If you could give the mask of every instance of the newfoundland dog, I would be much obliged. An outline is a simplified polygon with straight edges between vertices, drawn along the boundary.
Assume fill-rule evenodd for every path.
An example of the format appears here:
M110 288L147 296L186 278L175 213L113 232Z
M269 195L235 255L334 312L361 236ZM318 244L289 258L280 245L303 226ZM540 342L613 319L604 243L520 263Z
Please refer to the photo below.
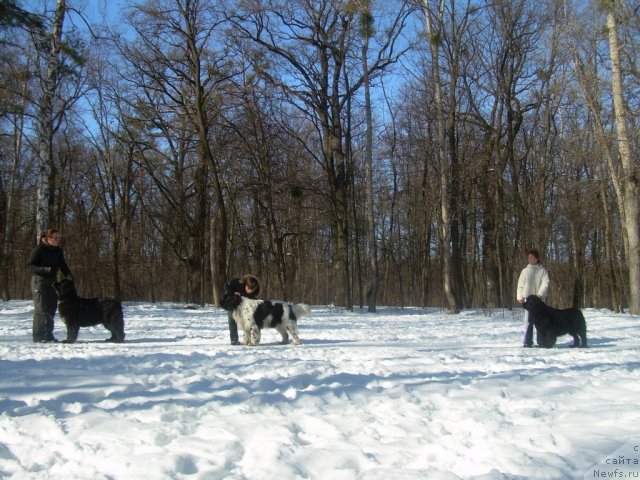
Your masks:
M113 299L103 298L83 298L77 295L73 280L65 278L53 284L58 294L59 303L58 308L60 315L67 326L67 337L64 343L74 343L77 339L80 327L87 327L102 324L111 332L112 336L105 341L109 342L122 343L125 338L123 313L121 302Z
M244 332L244 344L253 346L260 344L261 330L265 328L275 328L282 336L282 344L288 344L290 332L293 339L292 345L300 345L297 326L297 318L310 314L310 306L303 304L294 304L252 299L229 292L224 295L219 305L225 310L230 311L239 328Z
M537 334L537 342L540 347L547 348L552 348L555 344L558 337L567 334L571 335L574 340L572 347L587 347L587 328L585 319L580 309L576 308L558 309L548 306L537 295L532 295L527 297L523 305L525 309L529 312L529 322L534 324Z

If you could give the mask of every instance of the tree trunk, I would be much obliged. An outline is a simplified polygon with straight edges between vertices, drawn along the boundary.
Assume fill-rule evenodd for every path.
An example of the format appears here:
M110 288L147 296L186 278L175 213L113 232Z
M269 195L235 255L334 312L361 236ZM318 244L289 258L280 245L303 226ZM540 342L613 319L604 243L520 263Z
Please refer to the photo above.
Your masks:
M439 60L439 41L432 28L429 0L424 0L427 32L431 50L433 83L437 115L437 144L440 174L440 211L438 232L441 245L443 285L445 295L451 313L457 313L458 309L453 284L452 251L451 244L451 217L450 206L451 202L450 185L450 171L447 159L446 148L445 115L443 111L440 73ZM445 2L441 1L438 12L438 18L441 19Z
M40 234L48 228L50 220L50 206L53 202L54 190L53 174L54 170L52 155L52 141L54 132L53 119L53 101L57 85L58 67L58 62L61 46L62 31L66 7L65 0L57 0L54 23L50 41L50 46L46 76L44 80L43 90L39 108L38 137L38 150L39 158L37 184L37 210L36 214L37 238L38 242Z
M369 31L364 31L363 35L362 60L363 64L366 126L365 164L366 192L367 203L366 218L368 230L369 256L369 288L367 292L367 296L368 312L372 313L376 311L379 276L378 267L377 250L376 227L374 205L373 176L373 131L372 110L368 69L368 55ZM370 13L366 11L363 16ZM363 19L364 24L367 19Z
M206 264L206 253L207 243L205 237L207 226L208 198L208 184L207 180L209 165L215 169L216 163L209 142L209 118L207 110L207 99L204 87L202 83L202 59L197 43L197 26L195 25L199 12L194 9L187 3L183 12L187 40L186 55L190 63L191 75L193 80L194 110L192 120L198 135L199 159L194 180L196 187L196 210L195 214L193 236L195 244L189 264L193 271L193 277L196 281L192 289L190 301L197 302L202 306L205 302L205 293L204 284ZM216 191L218 202L218 208L222 210L220 217L226 223L226 214L224 210L224 197ZM220 253L224 255L226 248ZM224 225L222 230L226 231Z
M625 215L625 222L623 228L623 234L627 236L628 252L627 262L629 271L629 312L636 315L640 313L640 209L638 201L640 189L637 160L632 158L625 115L625 107L622 88L621 59L620 61L617 33L617 24L614 12L610 10L607 14L607 25L608 29L612 76L612 88L617 138L617 145L623 172L622 192L623 196L622 202Z
M570 45L575 66L576 77L584 93L586 105L593 117L594 136L602 152L603 164L609 170L611 182L614 190L617 208L623 225L627 224L624 203L624 187L618 163L611 150L607 133L601 117L602 108L597 97L598 92L594 86L596 81L588 76L591 72L587 72L587 65L583 62L574 45ZM603 195L605 222L605 230L610 237L611 243L607 243L607 253L610 257L611 273L612 277L610 281L614 282L616 278L614 265L616 256L613 245L613 228L610 220L611 216L605 194ZM614 308L619 311L623 302L620 293L622 282L612 288L611 295ZM622 246L624 258L629 258L629 237L622 231ZM606 193L606 184L600 188ZM604 172L602 175L604 183Z
M605 260L604 262L606 271L604 276L607 282L606 286L609 305L611 309L617 312L621 312L621 301L619 287L620 283L616 259L617 257L615 249L614 230L611 220L613 215L610 208L610 201L608 197L606 181L602 173L600 183L600 200L601 198L604 226Z
M10 276L9 272L12 253L11 245L13 240L14 218L14 202L16 199L16 179L18 178L20 162L22 155L22 143L24 132L24 125L26 108L27 90L27 82L25 82L20 104L20 108L17 114L17 119L13 142L13 160L7 183L6 198L6 202L4 216L5 222L2 234L1 271L0 276L2 300L6 301L10 300L11 296L9 286Z

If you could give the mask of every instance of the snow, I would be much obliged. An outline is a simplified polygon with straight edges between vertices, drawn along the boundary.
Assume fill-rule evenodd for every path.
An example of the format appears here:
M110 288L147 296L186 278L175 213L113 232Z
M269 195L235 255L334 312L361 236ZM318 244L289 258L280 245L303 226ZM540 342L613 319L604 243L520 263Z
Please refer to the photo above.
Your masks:
M376 314L318 306L299 322L301 346L281 345L276 330L264 331L261 346L229 346L226 312L213 306L196 309L177 304L125 304L126 344L103 343L108 334L103 327L81 329L76 345L31 343L31 301L0 302L0 478L31 479L367 479L594 479L607 468L638 479L640 400L638 317L597 309L584 309L589 329L590 349L570 349L571 337L562 336L556 349L522 349L522 309L468 310L454 316L437 309L381 308ZM65 338L64 324L56 319L56 337Z

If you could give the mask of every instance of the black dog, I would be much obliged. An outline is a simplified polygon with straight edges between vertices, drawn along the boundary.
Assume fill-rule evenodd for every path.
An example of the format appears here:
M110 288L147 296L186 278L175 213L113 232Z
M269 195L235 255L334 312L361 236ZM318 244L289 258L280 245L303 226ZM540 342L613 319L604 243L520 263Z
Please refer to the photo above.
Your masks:
M532 295L526 298L523 306L529 313L529 322L534 324L537 332L537 342L540 347L547 348L552 348L555 344L558 337L567 334L571 335L574 340L572 347L587 347L587 328L585 319L580 309L576 308L558 309L548 306L537 295Z
M59 312L67 327L67 337L64 343L74 343L77 339L80 327L87 327L102 324L113 334L105 341L119 343L123 343L125 338L123 313L121 302L113 299L101 298L83 298L78 296L73 281L66 278L53 284L58 294L59 302Z

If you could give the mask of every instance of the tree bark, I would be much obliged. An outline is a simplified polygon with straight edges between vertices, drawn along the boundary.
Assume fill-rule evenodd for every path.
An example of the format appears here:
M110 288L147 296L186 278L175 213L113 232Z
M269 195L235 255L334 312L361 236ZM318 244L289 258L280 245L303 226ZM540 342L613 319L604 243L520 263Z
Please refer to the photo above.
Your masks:
M446 121L445 114L443 109L439 60L439 40L433 29L430 4L430 0L424 0L427 34L431 51L433 84L436 107L437 137L437 151L440 173L440 210L438 231L441 246L443 285L445 296L451 313L458 313L458 308L453 287L453 278L451 236L451 214L450 209L451 201L450 170L446 150L446 133L445 129ZM441 24L445 0L441 0L438 10L438 18Z
M367 206L366 213L366 220L368 229L369 257L369 287L367 293L368 312L372 313L376 311L379 278L378 265L378 258L374 201L373 174L373 129L372 112L368 60L369 39L371 32L369 4L361 14L362 18L362 27L363 45L362 49L363 77L365 104L366 137L365 154L365 173Z
M38 118L38 150L39 158L37 184L37 210L36 214L37 236L36 241L39 241L39 235L49 227L50 217L50 206L53 202L55 193L53 176L54 170L52 155L52 143L54 131L53 118L53 101L56 91L58 72L58 59L61 48L62 31L66 8L66 0L57 0L55 15L50 41L46 75L44 79L42 96L40 102Z
M610 10L607 14L607 19L612 75L612 88L617 138L617 146L623 172L622 191L623 195L622 202L625 215L625 222L623 231L627 238L628 251L629 291L629 312L633 314L640 314L640 205L638 201L640 189L637 160L632 158L625 114L625 105L623 95L621 64L617 33L617 23L614 11Z

